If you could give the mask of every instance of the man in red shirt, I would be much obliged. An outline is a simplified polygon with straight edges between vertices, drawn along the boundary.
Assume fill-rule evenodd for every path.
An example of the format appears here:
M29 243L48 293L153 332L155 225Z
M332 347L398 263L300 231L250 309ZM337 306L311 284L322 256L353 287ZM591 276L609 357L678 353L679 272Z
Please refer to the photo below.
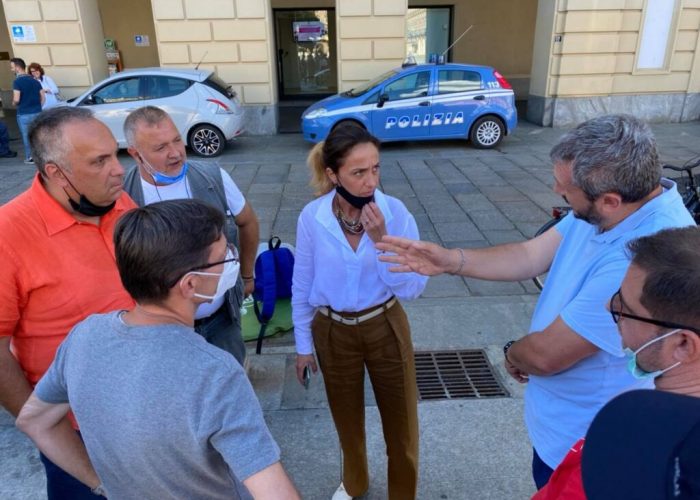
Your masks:
M133 307L133 301L122 286L116 266L112 239L114 226L121 215L136 205L123 191L124 169L117 158L117 144L108 128L85 109L64 107L45 111L30 126L29 137L38 173L29 189L0 208L0 361L0 403L15 417L37 383L52 362L57 348L73 326L91 314ZM94 498L90 490L42 456L47 474L48 498ZM60 425L65 433L74 433L71 423L65 418Z

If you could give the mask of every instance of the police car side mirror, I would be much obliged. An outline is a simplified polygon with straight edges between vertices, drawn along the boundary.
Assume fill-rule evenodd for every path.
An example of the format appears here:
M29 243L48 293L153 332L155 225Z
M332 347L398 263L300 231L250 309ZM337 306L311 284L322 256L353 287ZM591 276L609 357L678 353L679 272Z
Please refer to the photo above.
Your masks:
M379 108L383 107L384 103L388 101L389 101L389 97L387 94L383 93L379 95L378 100L377 107Z

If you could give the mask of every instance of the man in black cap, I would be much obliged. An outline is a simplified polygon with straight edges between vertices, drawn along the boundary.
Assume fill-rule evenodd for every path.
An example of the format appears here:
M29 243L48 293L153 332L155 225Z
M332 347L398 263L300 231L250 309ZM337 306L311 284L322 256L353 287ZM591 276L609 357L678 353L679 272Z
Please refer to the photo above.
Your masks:
M606 405L595 418L586 437L582 461L583 482L586 495L589 500L608 499L662 500L667 499L700 499L700 398L660 391L640 390L623 394Z

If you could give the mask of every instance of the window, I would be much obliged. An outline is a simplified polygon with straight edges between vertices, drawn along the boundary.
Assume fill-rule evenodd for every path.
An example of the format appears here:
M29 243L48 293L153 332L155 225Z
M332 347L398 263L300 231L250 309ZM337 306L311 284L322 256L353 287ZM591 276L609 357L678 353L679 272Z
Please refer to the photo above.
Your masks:
M647 0L642 23L636 65L636 70L668 70L671 49L673 40L672 34L675 30L678 5L678 0Z
M153 99L170 97L180 94L189 88L192 82L189 80L173 77L148 76L143 78L145 79L145 99Z
M428 91L430 80L430 71L421 71L404 76L385 86L384 93L390 101L414 98L428 95Z
M434 8L409 8L407 13L406 22L406 55L413 55L417 63L428 63L431 54L439 55L446 51L450 43L451 7L436 7ZM449 60L449 54L446 54L446 61Z
M457 92L463 92L481 89L481 78L478 72L462 70L440 70L438 73L438 94L447 94Z
M95 104L104 104L122 102L132 101L140 99L139 90L140 77L131 77L118 80L103 87L93 94L93 100Z

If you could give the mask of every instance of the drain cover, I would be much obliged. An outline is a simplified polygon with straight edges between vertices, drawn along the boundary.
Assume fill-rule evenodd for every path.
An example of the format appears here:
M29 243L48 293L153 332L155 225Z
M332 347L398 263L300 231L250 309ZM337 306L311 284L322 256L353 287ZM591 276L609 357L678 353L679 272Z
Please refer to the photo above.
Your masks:
M427 351L415 352L415 366L420 400L509 397L509 395L496 376L483 350L462 350L460 351Z

